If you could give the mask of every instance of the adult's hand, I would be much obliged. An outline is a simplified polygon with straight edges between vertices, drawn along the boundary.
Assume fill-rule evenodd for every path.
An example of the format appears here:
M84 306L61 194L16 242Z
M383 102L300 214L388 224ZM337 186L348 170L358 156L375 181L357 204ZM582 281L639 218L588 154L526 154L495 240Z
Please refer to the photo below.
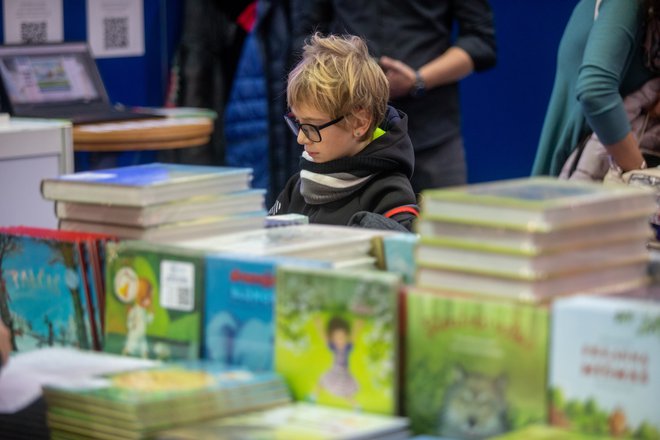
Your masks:
M385 56L382 56L379 61L380 66L383 68L389 83L390 91L390 98L397 98L409 95L410 92L415 83L416 75L414 69L402 61Z

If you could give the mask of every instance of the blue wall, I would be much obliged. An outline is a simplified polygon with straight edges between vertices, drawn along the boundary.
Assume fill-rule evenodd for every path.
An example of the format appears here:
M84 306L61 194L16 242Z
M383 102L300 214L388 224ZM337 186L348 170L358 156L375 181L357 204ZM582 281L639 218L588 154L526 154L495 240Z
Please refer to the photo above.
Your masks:
M556 63L556 53L561 35L577 0L554 0L550 2L523 0L491 0L495 17L498 47L498 62L495 68L486 72L475 74L461 83L463 127L468 165L469 182L487 181L529 175L540 135L542 124L553 82Z

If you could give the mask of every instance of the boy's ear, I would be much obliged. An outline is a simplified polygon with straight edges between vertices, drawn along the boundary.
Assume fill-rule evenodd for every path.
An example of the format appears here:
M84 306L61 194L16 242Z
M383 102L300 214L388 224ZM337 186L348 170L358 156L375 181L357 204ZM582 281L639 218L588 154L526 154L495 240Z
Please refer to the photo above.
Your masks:
M352 112L352 116L351 121L352 129L354 133L360 133L359 137L363 136L367 132L371 126L372 120L372 116L366 109L360 108Z

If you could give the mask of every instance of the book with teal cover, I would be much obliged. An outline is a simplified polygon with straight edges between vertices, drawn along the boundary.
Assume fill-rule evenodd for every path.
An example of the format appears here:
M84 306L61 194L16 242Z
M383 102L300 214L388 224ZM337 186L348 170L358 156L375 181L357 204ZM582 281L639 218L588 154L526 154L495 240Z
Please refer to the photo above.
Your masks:
M0 318L10 328L12 349L16 351L27 351L49 346L72 346L89 349L93 346L91 305L88 301L88 286L84 281L85 270L84 263L81 259L84 238L77 240L70 234L61 234L66 237L55 238L58 231L43 230L48 234L40 234L36 228L30 232L24 231L20 233L10 232L11 229L2 229L0 233Z
M200 253L141 241L125 241L107 246L104 351L146 358L163 359L196 359L200 357L202 301L204 285L204 256Z
M226 167L156 163L88 171L68 174L42 180L41 187L42 194L46 199L98 203L107 203L131 206L143 206L206 194L217 194L249 189L252 173L252 168Z
M386 272L372 271L360 272L282 267L277 272L276 298L275 369L286 378L295 400L305 400L327 405L386 414L395 414L397 410L398 332L397 295L401 284L400 277Z
M274 345L274 333L273 314L276 271L278 266L287 265L324 267L321 262L284 257L248 256L236 254L211 254L206 257L206 290L204 310L204 330L203 357L229 365L240 366L254 371L271 370L273 366Z
M609 221L613 212L626 212L629 219L652 215L656 207L653 192L643 188L627 186L606 186L591 182L580 182L560 180L548 177L531 177L482 183L452 188L425 190L422 196L422 213L426 219L477 225L546 232L568 227L599 223Z
M451 438L483 439L534 423L547 422L547 383L548 313L546 308L534 305L447 296L412 289L408 292L406 306L407 314L405 392L404 406L414 432Z
M660 303L642 292L628 292L629 297L612 297L578 296L557 300L553 305L550 365L551 424L588 435L609 435L616 438L635 439L660 439L660 413L658 409L660 392Z

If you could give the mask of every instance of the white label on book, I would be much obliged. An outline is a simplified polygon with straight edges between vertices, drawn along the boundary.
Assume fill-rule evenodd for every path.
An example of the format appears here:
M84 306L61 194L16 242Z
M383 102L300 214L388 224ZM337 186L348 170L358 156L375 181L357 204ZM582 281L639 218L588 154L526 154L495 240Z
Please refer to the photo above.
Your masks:
M160 266L160 286L161 290L160 299L161 306L167 309L171 309L181 311L193 311L195 303L194 280L195 278L194 267L193 263L163 260Z

